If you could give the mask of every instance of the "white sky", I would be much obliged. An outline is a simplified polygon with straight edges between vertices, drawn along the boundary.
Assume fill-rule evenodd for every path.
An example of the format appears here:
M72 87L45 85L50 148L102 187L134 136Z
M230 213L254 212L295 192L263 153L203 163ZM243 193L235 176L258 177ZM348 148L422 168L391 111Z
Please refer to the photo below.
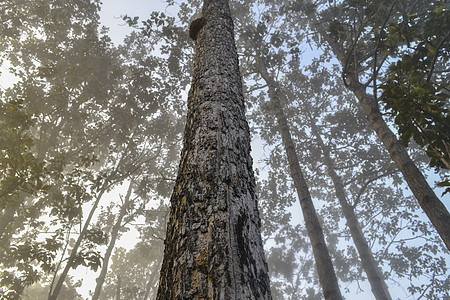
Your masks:
M169 15L174 15L166 11L166 3L162 0L104 0L101 8L100 15L102 24L110 29L109 34L113 42L117 45L121 43L123 39L131 30L128 26L122 19L121 16L127 15L131 17L139 16L141 21L146 19L152 11L163 11ZM85 268L80 268L70 273L83 280L83 285L79 292L82 292L83 296L88 298L89 290L95 289L95 279L97 274ZM347 299L371 299L373 296L370 291L370 285L366 282L361 282L361 288L365 290L353 295L346 294ZM123 236L118 242L118 246L125 246L129 249L136 243L137 237L137 233L132 231ZM255 139L252 144L252 155L256 165L263 154L260 143ZM405 293L400 286L394 286L390 285L390 291L393 297L397 296L404 297ZM126 188L121 191L114 191L117 196L117 193L125 194ZM342 285L341 290L349 286ZM353 292L355 287L349 287Z
M146 19L152 11L166 11L166 3L162 0L104 0L102 3L100 14L102 24L110 29L109 35L116 45L120 44L125 36L131 31L127 24L121 19L121 16L127 15L131 17L139 16L141 21Z
M121 16L127 15L131 17L139 16L141 21L146 20L152 11L165 11L166 4L160 0L104 0L100 12L101 24L109 28L109 35L114 43L117 45L121 44L126 35L133 30L122 20ZM95 290L96 280L99 273L100 269L95 273L91 270L85 267L80 267L75 270L71 270L70 274L76 280L82 279L84 284L77 290L87 299L89 299L89 291ZM137 241L138 235L137 230L131 230L121 236L120 240L116 243L116 247L123 247L127 249L133 248ZM126 194L127 187L126 185L112 191L103 197L109 201L114 197L119 201L119 194L123 196ZM85 208L90 210L90 207Z
M162 0L103 0L100 13L102 25L109 28L109 35L114 43L117 45L121 44L123 38L132 31L122 19L121 16L127 15L131 17L139 16L141 21L146 19L152 11L163 11L169 15L174 15L166 11L166 3ZM83 279L83 286L79 290L85 298L89 298L89 290L95 289L95 279L98 275L84 267L71 271L69 275L75 276L75 279ZM137 233L130 232L118 242L118 246L122 246L127 245L131 249L136 241ZM0 83L4 89L12 83L12 78L7 78L7 66L3 65L1 72L3 76L0 75ZM348 299L370 299L372 296L367 283L364 283L364 292L357 295L353 295L355 298L347 294ZM262 155L262 146L257 142L252 144L254 161L256 164ZM396 290L401 288L391 286L390 287L393 297L398 291L398 295L404 295L404 293ZM117 198L117 193L126 194L126 186L121 191L113 191ZM441 192L437 190L437 194L440 196ZM345 289L345 286L340 287ZM112 194L110 197L114 197Z

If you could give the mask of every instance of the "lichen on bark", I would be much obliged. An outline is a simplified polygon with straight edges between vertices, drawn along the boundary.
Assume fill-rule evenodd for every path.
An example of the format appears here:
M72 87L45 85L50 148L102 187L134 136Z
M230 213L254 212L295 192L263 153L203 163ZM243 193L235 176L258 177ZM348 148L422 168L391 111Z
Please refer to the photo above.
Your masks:
M195 34L196 48L194 60L194 71L191 88L188 97L188 110L182 151L178 174L171 200L170 218L168 224L164 256L157 299L271 299L267 266L265 261L260 232L260 222L255 191L255 183L250 154L250 141L249 128L245 118L245 112L240 73L233 32L233 25L227 0L205 0L203 10L204 25Z

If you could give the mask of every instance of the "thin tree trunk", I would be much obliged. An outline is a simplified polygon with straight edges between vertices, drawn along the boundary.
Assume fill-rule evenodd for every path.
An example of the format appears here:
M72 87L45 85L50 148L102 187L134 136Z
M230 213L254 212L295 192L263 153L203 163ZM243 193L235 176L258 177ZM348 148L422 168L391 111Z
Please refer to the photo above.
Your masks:
M72 251L68 259L64 269L59 278L53 290L51 290L49 295L48 300L56 300L60 292L66 277L72 265L78 250L84 237L86 234L92 218L97 207L103 195L107 188L104 188L99 194L96 199L87 218L81 231L72 249Z
M378 102L373 95L366 94L366 86L359 82L357 77L354 73L347 77L348 88L355 94L361 105L371 126L389 153L391 158L398 167L410 189L416 198L419 204L433 225L444 242L448 250L450 250L450 214L444 205L436 195L421 172L410 157L406 149L389 127L384 120L380 111ZM328 34L323 22L318 22L313 9L306 13L311 18L311 22L329 45L342 66L346 66L347 54L341 45Z
M150 293L151 290L155 283L157 282L158 278L157 276L150 276L151 280L148 281L146 287L145 286L145 291L144 295L143 300L145 300L149 299Z
M375 260L372 252L365 238L358 220L353 208L347 201L347 194L340 176L336 173L334 163L331 158L329 148L324 143L321 137L319 130L313 120L311 120L312 133L316 138L318 143L322 150L327 171L333 182L336 194L340 204L353 241L360 257L361 262L370 283L372 292L377 300L388 300L392 299L382 273Z
M325 299L342 299L337 278L325 240L321 225L315 210L307 184L303 176L300 166L294 143L291 136L289 127L277 94L277 85L268 73L266 68L260 58L257 58L258 69L262 77L267 83L271 105L274 110L282 140L287 156L290 171L297 193L304 218L305 224L312 247L319 279Z
M188 97L188 109L183 148L177 178L171 199L171 207L157 297L158 300L179 299L271 299L267 264L265 260L260 231L260 222L255 191L255 183L250 152L249 128L245 118L244 102L237 54L234 41L233 24L227 0L204 0L203 17L193 22L190 28L190 35L196 42L192 85Z
M80 219L80 233L73 247L64 269L59 278L54 288L51 285L48 300L56 300L61 290L62 286L69 271L77 254L78 249L80 246L86 234L91 221L101 199L103 195L107 190L111 186L123 180L139 169L139 165L127 173L117 176L119 168L122 164L130 146L129 143L122 153L122 154L110 176L106 179L97 197L82 228Z
M120 300L121 296L121 278L119 274L117 277L116 297L115 298L116 300Z
M365 113L370 124L388 151L392 159L398 167L410 189L418 201L419 204L434 226L444 242L448 250L450 250L450 214L444 205L436 195L421 172L410 157L402 143L397 139L395 135L386 124L379 109L378 104L373 97L367 94L363 85L358 82L351 81L350 88L356 95Z
M121 207L118 218L111 231L111 239L103 259L103 263L101 271L96 281L96 287L93 295L92 300L98 300L100 295L102 288L108 269L109 260L115 245L115 243L119 234L119 231L122 225L122 221L126 213L131 197L133 182L131 179L128 189L123 205Z

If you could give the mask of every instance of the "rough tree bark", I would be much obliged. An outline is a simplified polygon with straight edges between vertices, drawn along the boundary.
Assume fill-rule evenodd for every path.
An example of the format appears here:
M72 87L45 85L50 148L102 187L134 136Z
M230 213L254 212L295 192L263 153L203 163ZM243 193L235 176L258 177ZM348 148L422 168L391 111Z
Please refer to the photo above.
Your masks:
M278 124L278 129L281 135L289 165L290 172L296 189L301 208L303 213L305 224L312 247L316 266L324 298L328 300L342 299L337 278L325 240L321 225L318 218L308 187L301 170L299 161L291 135L288 123L279 99L276 83L269 74L264 64L259 57L257 59L257 69L261 76L265 81L267 85L271 104Z
M190 36L195 39L196 48L194 60L194 72L191 89L188 96L188 109L183 148L177 178L171 199L171 205L157 299L271 299L267 263L266 265L260 232L260 222L255 191L255 184L250 153L250 143L249 128L246 122L241 80L234 38L233 25L227 0L205 0L203 4L203 17L193 22L190 29Z
M312 132L322 150L323 155L328 174L332 180L335 188L336 196L340 204L353 241L357 250L364 270L370 283L372 292L377 300L388 300L392 299L381 271L366 240L359 222L353 208L349 203L347 199L347 194L343 183L340 176L336 173L334 163L331 157L329 149L322 140L319 130L312 119L311 120Z
M356 96L371 126L389 153L391 158L395 163L402 174L406 182L423 210L435 228L445 244L448 250L450 250L450 214L444 205L436 195L421 172L410 157L406 149L396 136L388 126L383 118L379 108L379 104L373 95L369 95L366 91L366 86L359 81L356 73L349 73L347 77L347 83L348 87ZM327 32L326 23L320 22L314 12L314 8L305 11L311 21L311 25L315 28L324 39L328 43L334 54L340 62L342 66L346 66L347 54L344 48Z

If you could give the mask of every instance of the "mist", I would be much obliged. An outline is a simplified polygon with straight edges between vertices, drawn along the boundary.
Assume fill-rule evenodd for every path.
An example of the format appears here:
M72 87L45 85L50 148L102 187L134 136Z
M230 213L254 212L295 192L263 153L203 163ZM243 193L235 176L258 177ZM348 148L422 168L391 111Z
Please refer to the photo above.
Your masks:
M27 1L0 1L0 210L0 299L192 299L229 297L239 299L450 299L450 235L449 194L450 190L449 41L448 5L443 1L284 1L129 1L57 0Z

